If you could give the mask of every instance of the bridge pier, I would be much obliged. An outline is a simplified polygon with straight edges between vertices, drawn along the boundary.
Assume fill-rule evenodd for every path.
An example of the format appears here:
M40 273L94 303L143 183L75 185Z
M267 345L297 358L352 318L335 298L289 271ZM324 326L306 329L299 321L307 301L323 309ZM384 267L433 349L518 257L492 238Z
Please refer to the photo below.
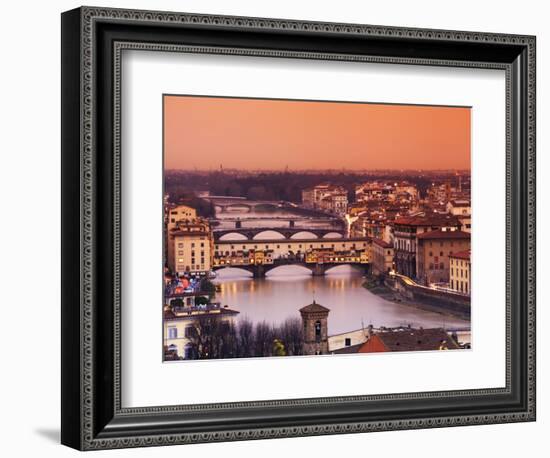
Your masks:
M312 275L315 276L324 276L326 270L324 265L322 264L315 264L314 268L310 270L312 270Z
M266 273L263 265L255 265L252 269L253 278L264 278Z

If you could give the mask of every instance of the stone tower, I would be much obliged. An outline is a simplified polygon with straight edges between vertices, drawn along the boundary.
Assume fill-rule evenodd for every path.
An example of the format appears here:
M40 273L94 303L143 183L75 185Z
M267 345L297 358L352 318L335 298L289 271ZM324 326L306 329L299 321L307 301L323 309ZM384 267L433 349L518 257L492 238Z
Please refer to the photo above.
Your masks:
M329 309L313 301L314 302L304 307L299 310L302 318L304 337L304 355L315 355L328 354L328 319Z

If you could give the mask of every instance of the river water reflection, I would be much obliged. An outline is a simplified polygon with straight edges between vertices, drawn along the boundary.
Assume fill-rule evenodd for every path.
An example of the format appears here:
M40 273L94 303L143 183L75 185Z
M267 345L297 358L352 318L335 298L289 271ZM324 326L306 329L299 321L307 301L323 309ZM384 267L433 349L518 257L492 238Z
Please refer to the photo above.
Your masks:
M314 277L305 274L305 270L299 267L285 266L272 271L263 279L252 279L247 272L236 269L225 269L218 272L218 276L214 282L221 286L215 300L241 312L237 319L248 318L254 322L280 323L288 317L299 317L299 309L315 300L330 309L328 324L329 336L358 329L371 323L375 328L382 326L392 327L409 324L413 327L444 327L450 329L466 329L471 325L468 321L384 300L362 287L363 280L360 274L348 266L337 267L323 277Z

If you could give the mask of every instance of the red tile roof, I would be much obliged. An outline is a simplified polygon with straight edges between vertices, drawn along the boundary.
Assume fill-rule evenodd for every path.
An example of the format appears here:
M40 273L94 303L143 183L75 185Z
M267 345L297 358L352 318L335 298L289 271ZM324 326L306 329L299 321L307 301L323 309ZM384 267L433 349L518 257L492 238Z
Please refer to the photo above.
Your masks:
M417 235L418 240L433 239L470 239L470 233L458 230L450 231L449 230L445 231L440 229L441 230L437 230L423 233Z
M449 349L458 349L459 347L456 343L447 333L444 329L438 328L432 329L414 329L399 331L379 332L374 335L381 340L388 351L409 351L432 350L439 350L440 346L444 345ZM368 348L368 341L357 351L362 354Z
M470 260L471 252L471 250L469 249L467 250L461 251L453 254L448 256L451 256L449 257L461 259Z
M455 215L439 214L432 214L425 216L412 216L396 218L395 223L396 225L419 226L443 226L454 225L458 226L460 224L458 219Z
M375 238L371 241L375 244L383 248L393 248L393 245L384 241L385 240Z
M304 312L328 312L331 310L313 301L313 303L308 305L304 307L299 310L301 313Z

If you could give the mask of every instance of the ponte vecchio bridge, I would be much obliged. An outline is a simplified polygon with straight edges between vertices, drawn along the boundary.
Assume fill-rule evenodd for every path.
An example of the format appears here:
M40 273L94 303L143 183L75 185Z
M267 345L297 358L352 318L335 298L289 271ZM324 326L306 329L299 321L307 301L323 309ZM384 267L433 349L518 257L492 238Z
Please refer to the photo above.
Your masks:
M263 277L270 271L282 266L296 265L307 268L315 275L323 275L332 268L341 265L350 265L367 272L369 265L368 250L370 242L370 238L325 238L321 237L304 239L294 239L286 238L266 239L218 240L214 242L213 270L217 270L225 268L237 268L249 271L256 277Z

